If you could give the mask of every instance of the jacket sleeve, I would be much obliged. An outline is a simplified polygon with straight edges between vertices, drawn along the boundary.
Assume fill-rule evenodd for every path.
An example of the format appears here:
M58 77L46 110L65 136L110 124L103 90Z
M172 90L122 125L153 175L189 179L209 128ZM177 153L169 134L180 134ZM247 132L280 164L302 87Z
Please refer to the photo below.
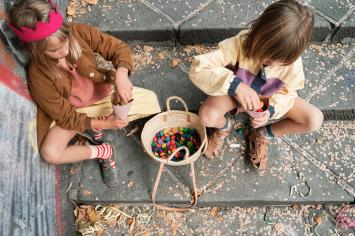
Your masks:
M63 97L57 90L50 79L46 78L44 74L36 73L30 70L29 73L29 89L31 94L33 98L43 111L48 114L48 116L56 122L56 124L64 129L71 130L83 131L90 128L91 124L91 119L85 114L79 113L75 111L74 107L70 104L68 100Z
M283 116L293 107L295 99L298 97L297 90L304 88L304 80L305 82L304 76L303 65L300 57L295 63L290 66L281 73L281 79L285 82L285 86L276 93L270 97L269 102L269 110L271 114L270 119L279 119Z
M231 70L224 67L231 63L226 60L223 54L222 49L218 49L218 50L205 54L194 57L189 74L191 81L206 94L212 96L216 96L227 95L231 84L235 76Z
M112 62L116 69L119 67L124 67L128 69L131 74L133 67L131 51L128 45L122 41L114 37L104 33L100 31L94 27L84 24L73 23L73 29L89 46L93 51L99 54L107 60Z

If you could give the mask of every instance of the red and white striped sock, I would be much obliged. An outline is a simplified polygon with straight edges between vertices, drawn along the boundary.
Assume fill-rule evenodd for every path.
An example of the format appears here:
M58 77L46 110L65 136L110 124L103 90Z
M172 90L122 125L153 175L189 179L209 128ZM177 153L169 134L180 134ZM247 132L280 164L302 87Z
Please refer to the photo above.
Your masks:
M110 164L113 169L117 167L116 162L114 160L110 159Z
M113 153L113 149L112 148L109 144L105 143L104 143L100 145L87 145L89 146L91 150L91 154L90 159L100 158L105 160L111 157Z
M92 129L94 132L94 140L100 140L103 136L103 134L102 129Z

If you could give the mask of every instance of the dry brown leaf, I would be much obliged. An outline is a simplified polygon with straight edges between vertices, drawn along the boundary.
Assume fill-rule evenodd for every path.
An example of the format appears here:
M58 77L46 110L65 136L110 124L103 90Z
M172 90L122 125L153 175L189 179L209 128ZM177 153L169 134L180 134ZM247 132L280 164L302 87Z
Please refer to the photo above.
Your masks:
M175 68L181 61L178 59L174 59L176 58L172 59L171 63L171 67Z
M83 189L83 195L87 197L90 197L92 193L87 189Z
M71 168L70 171L70 173L68 174L73 175L77 173L80 172L80 168Z
M177 223L173 222L172 221L170 225L171 229L173 235L177 235L179 227Z
M131 225L130 223L129 232L132 233L133 233L134 228L136 224L136 218L133 218L132 221Z
M301 206L299 205L293 205L292 208L298 211L301 210Z
M75 7L70 5L68 5L67 8L67 15L70 16L74 16L76 11Z
M99 222L102 218L102 216L97 213L94 208L89 208L87 209L88 219L91 225L92 223L92 225L95 224L98 220Z
M323 220L321 216L319 215L318 215L313 218L314 220L317 224L318 225L323 223Z
M133 187L134 183L135 182L131 181L127 184L127 186L129 189Z
M97 4L98 0L84 0L86 3L91 4Z
M95 236L103 236L105 232L104 230L101 230L97 232Z
M163 54L162 52L157 55L157 56L159 60L164 60L165 58L164 52Z
M275 224L275 230L277 235L280 235L282 231L282 225L280 223L276 223L278 224Z
M209 212L209 214L213 217L215 217L219 214L220 210L219 208L215 207L213 207Z
M87 215L86 209L75 208L77 209L77 215L75 223L76 224L81 223L79 222L84 221L85 223Z
M127 220L126 221L129 226L133 223L133 218L127 218Z
M191 53L192 49L190 48L184 48L183 51L185 51L187 53Z

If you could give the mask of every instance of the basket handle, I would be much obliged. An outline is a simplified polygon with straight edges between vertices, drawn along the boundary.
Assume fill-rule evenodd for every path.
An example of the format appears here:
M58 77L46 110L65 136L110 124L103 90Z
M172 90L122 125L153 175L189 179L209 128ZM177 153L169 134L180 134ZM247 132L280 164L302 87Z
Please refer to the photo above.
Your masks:
M186 112L188 112L188 109L186 104L183 99L177 96L172 96L168 98L166 102L167 110L169 113L171 109L170 108L170 101L173 99L175 99L181 102L184 107Z
M189 150L186 146L182 146L178 148L171 154L170 155L166 160L168 162L165 164L169 164L169 163L176 153L177 153L183 149L185 149L186 152L184 156L184 159L188 158L190 154L189 151Z
M193 188L193 193L191 204L188 205L183 207L175 207L165 206L160 204L156 204L156 195L160 181L161 177L164 167L164 163L160 163L160 165L156 180L153 188L152 195L152 201L154 206L159 209L171 211L176 211L180 212L188 210L195 206L197 203L198 196L197 191L195 173L194 162L192 162L191 164L190 162L191 169L191 173Z
M208 146L208 140L207 135L205 132L204 143L203 141L202 145L205 145L201 154L204 154Z

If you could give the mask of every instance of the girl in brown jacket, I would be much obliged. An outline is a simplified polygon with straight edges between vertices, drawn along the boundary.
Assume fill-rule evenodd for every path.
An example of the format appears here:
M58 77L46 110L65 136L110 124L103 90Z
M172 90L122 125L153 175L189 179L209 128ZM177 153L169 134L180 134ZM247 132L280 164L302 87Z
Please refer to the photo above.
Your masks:
M57 9L57 3L54 7L51 2L46 0L22 0L13 6L9 13L10 21L9 25L29 50L31 57L28 73L28 82L30 93L38 106L37 117L37 141L41 156L48 162L54 164L72 163L88 159L99 159L103 170L103 179L108 186L116 186L118 182L114 148L112 144L99 140L102 136L102 129L118 129L126 126L128 121L144 117L160 112L159 103L154 92L140 88L134 87L128 78L132 70L132 61L130 49L125 43L90 26L81 24L67 24ZM111 95L123 103L127 103L133 99L133 105L130 111L128 119L124 120L113 118L112 113ZM68 146L68 142L79 132L83 132L87 130L93 130L93 139L97 145L82 145ZM115 67L116 71L97 69L96 58L94 53L98 53L108 61L112 62ZM105 116L110 118L104 119L98 119ZM114 86L116 93L112 92Z

